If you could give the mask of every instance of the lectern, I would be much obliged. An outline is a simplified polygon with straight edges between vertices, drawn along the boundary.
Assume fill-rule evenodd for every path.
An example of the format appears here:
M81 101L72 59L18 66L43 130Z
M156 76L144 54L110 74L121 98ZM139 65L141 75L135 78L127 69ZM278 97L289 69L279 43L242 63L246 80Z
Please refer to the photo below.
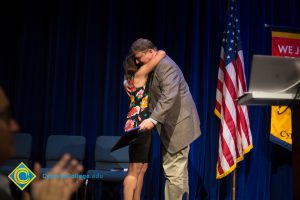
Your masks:
M238 98L238 104L243 105L262 105L266 106L279 105L289 105L292 111L292 140L293 142L292 147L294 190L293 188L294 199L300 199L300 94L300 59L298 58L275 57L271 56L254 55L252 61L249 87L249 91Z

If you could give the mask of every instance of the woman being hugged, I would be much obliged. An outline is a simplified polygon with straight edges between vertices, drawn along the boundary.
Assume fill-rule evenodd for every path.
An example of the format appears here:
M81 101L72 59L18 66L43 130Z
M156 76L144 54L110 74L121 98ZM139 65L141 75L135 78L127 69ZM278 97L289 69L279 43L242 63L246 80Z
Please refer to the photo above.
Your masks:
M125 132L132 128L137 127L142 121L150 116L150 111L148 105L148 93L146 85L149 73L150 73L154 70L156 66L166 54L165 52L160 50L156 54L147 64L140 66L137 65L133 56L131 55L127 56L124 62L125 76L128 83L129 88L127 91L130 98L130 104L125 126ZM129 160L130 160L128 172L124 180L124 200L139 200L142 188L144 175L148 167L149 155L150 151L151 139L151 132L142 132L144 133L139 133L140 135L135 142L129 145ZM152 52L152 49L147 50Z

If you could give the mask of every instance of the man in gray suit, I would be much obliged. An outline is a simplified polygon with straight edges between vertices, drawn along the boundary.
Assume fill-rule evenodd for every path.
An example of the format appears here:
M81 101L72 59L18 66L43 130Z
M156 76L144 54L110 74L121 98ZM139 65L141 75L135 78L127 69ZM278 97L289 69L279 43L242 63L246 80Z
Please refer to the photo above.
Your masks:
M196 107L191 95L189 88L180 69L174 61L170 57L165 56L156 67L153 73L148 77L149 91L149 106L152 114L149 119L144 120L140 125L140 131L144 131L153 129L155 125L159 133L163 145L162 150L163 162L163 166L166 179L165 192L165 199L167 200L188 199L189 188L188 183L188 162L189 146L195 139L201 135L200 126L200 122ZM137 64L139 65L148 63L153 58L157 52L156 46L149 40L141 38L132 43L131 52L134 56Z

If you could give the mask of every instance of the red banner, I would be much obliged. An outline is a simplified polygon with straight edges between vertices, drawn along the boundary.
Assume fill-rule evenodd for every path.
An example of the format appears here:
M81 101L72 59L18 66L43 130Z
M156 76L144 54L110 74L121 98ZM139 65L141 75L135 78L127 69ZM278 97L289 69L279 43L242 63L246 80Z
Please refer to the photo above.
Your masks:
M299 57L300 57L300 34L294 33L276 32L272 32L272 55L277 56Z

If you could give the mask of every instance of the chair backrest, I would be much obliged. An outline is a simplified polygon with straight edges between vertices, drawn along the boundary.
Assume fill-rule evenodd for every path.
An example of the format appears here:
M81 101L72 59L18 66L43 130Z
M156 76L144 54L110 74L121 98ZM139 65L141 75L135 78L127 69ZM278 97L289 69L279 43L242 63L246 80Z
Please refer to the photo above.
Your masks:
M84 136L64 135L50 135L48 138L46 148L46 167L52 167L61 157L63 154L68 153L74 158L81 162L84 160L85 153L86 139Z
M7 166L16 166L20 164L22 162L27 165L28 165L29 159L31 155L32 145L32 138L31 134L27 133L17 133L15 136L15 138L16 154L14 158L7 161L4 165Z
M107 169L107 170L115 168L128 168L129 159L128 152L128 147L125 147L121 149L111 152L110 151L113 146L118 140L121 136L98 136L96 141L95 150L95 168L99 170L100 169Z

